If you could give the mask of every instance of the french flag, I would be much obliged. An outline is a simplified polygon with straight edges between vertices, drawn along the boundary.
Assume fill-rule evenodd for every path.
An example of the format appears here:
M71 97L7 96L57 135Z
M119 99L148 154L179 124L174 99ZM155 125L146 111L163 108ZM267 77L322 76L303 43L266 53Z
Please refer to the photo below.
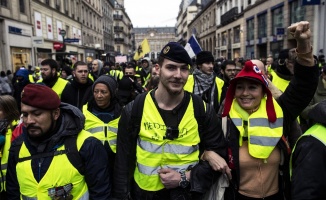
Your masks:
M189 55L190 57L191 58L192 58L198 54L198 53L202 51L202 50L198 42L194 36L195 35L192 35L189 40L185 47L185 49Z

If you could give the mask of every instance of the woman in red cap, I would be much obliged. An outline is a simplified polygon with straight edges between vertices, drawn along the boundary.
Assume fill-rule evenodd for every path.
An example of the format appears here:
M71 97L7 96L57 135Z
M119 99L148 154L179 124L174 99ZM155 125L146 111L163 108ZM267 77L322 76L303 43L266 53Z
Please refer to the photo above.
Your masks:
M291 34L296 38L297 42L295 72L294 76L285 92L276 101L268 88L268 81L256 64L251 61L247 61L241 72L231 81L226 95L224 109L222 115L222 127L226 125L224 132L228 145L228 168L224 169L227 174L231 169L230 186L226 189L225 196L226 200L232 199L243 200L255 199L276 200L284 199L284 196L288 196L289 189L282 187L285 182L289 183L289 180L287 171L280 173L281 165L283 169L288 170L288 159L291 152L290 148L285 138L289 136L289 126L309 103L314 94L317 85L318 75L318 69L314 60L310 41L311 33L309 29L309 22L300 22L292 25L288 28ZM220 170L219 166L223 164L220 157L212 152L205 152L203 159L208 160L210 164L215 170ZM225 124L223 117L227 119Z

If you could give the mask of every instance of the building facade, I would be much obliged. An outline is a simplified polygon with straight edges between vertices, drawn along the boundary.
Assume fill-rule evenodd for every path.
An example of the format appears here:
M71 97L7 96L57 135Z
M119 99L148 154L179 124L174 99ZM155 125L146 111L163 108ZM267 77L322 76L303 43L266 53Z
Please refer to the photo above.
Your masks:
M82 47L83 42L81 34L82 32L82 27L80 21L80 9L81 3L77 0L68 1L60 0L53 1L45 0L33 0L31 3L31 16L33 27L33 42L35 53L35 65L38 66L43 59L52 58L58 61L62 66L66 64L64 60L67 57L74 55L79 60L84 60L84 50Z
M124 1L122 0L118 0L116 1L115 1L113 18L114 20L114 41L115 43L114 48L117 55L127 55L130 57L131 53L135 50L135 44L133 36L133 26L130 19L128 15L125 11L124 5Z
M304 0L211 0L204 6L202 5L201 10L187 26L188 32L182 36L186 36L183 40L187 41L193 33L203 49L212 51L216 58L221 57L232 59L240 57L249 58L265 58L269 56L276 58L278 57L278 52L283 49L295 47L296 43L294 39L287 31L287 27L296 22L301 21L310 21L310 28L313 32L313 36L312 40L315 54L317 55L322 52L326 42L325 34L326 32L326 27L324 18L326 11L325 1L322 1L320 5L303 5ZM183 27L183 21L179 19L181 10L177 18L178 38L182 32L179 27ZM211 33L215 31L215 41ZM189 7L193 4L197 0L193 0Z
M103 27L102 0L82 0L81 16L82 24L82 38L83 42L82 45L85 50L86 62L90 62L94 59L101 59L102 54L104 54L104 41L103 36L104 32Z
M28 65L34 65L33 58L34 54L32 42L33 33L31 20L30 1L28 0L24 1L12 0L2 0L0 3L0 44L0 69L4 71L9 70L13 72L23 66L27 68Z
M176 41L176 31L175 27L150 27L146 28L134 28L135 40L136 46L142 45L141 44L144 39L147 39L151 50L145 57L149 57L151 59L157 59L162 48L169 42Z
M104 58L105 61L110 61L114 62L115 53L114 50L114 27L113 29L114 21L113 17L114 9L114 0L103 0L103 5L102 9L103 15L103 29L104 37L103 35L104 45L104 55L102 54Z

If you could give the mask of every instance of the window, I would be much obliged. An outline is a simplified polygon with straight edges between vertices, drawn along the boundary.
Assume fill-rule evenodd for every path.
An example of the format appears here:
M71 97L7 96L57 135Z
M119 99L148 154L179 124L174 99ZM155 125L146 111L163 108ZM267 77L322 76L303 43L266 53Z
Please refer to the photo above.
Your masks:
M234 33L234 39L233 37L234 43L240 43L240 26L236 27L235 27L233 31Z
M61 0L56 0L56 9L59 10L60 10L61 2Z
M300 1L298 0L297 1L293 1L290 5L290 24L295 23L300 21L304 21L305 17L305 6L300 6Z
M277 8L273 10L272 11L272 31L271 35L276 35L276 28L282 28L283 26L283 7L278 7L280 8Z
M267 37L267 13L263 14L262 14L258 16L258 37L260 38Z
M253 18L249 20L247 20L247 38L248 42L250 40L254 40L254 18Z
M65 12L68 12L69 10L69 1L65 0L64 3L64 8Z
M223 32L222 35L222 46L226 46L227 44L227 32Z
M45 0L45 3L48 5L50 5L50 0Z
M7 0L0 0L0 5L5 7L9 6L7 4Z
M25 13L25 0L19 0L20 12L21 13Z

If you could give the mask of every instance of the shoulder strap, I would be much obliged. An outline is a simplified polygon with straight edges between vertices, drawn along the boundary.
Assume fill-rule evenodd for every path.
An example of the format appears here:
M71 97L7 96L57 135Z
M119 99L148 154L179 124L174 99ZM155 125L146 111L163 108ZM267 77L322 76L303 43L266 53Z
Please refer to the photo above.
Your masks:
M21 147L23 143L23 138L20 134L20 136L16 138L13 142L14 142L14 145L11 145L11 149L10 149L13 153L15 161L15 163L18 163L19 158L19 154Z
M206 111L204 105L204 103L201 97L192 93L190 93L193 101L194 110L194 114L198 124L198 129L200 134L201 133L204 127L204 123L206 116Z
M85 167L81 157L77 148L77 136L73 136L66 138L64 143L65 145L66 150L68 151L67 156L71 164L78 170L81 175L83 175L85 171Z
M132 108L131 114L130 125L131 130L136 132L138 133L140 128L140 125L142 117L143 111L144 103L146 96L149 93L145 92L145 93L138 94L134 101ZM138 130L138 131L134 131L136 130Z

